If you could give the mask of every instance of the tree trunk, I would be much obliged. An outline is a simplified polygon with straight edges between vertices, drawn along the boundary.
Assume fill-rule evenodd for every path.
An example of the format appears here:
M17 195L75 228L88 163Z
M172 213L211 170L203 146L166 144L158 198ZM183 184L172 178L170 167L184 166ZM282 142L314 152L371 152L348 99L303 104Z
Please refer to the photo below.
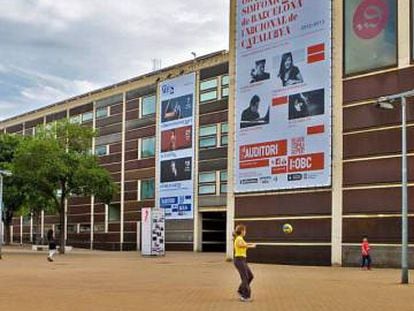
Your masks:
M5 245L10 245L11 243L11 236L10 225L6 225L5 223L5 229L4 227L5 233Z
M65 254L65 245L66 247L65 232L66 228L65 227L65 195L63 190L62 192L60 202L60 244L59 253L61 254Z
M6 210L5 213L4 221L5 239L5 245L9 245L12 241L11 240L11 234L10 227L12 223L13 216L13 212L11 212L8 210Z

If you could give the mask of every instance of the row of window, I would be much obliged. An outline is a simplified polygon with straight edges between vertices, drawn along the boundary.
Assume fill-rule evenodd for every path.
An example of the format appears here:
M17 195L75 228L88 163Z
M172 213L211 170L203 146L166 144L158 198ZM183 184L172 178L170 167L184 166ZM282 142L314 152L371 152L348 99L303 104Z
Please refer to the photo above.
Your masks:
M208 79L200 82L200 103L205 103L210 101L217 100L223 98L227 98L229 93L229 79L228 75L223 75ZM156 113L156 103L157 101L155 93L150 95L139 98L139 106L140 118L141 118L153 115ZM77 115L70 117L70 122L79 124L89 122L93 120L93 112L85 112L85 113ZM96 119L102 119L110 116L110 105L105 107L100 107L95 110L95 115Z
M201 195L218 195L222 194L227 193L227 171L226 170L222 171L215 171L201 172L199 173L198 194ZM150 178L152 179L140 180L138 183L138 201L150 200L155 198L155 178Z
M227 122L223 123L204 126L200 127L199 148L203 149L227 146L228 142L228 126ZM154 136L147 137L139 139L138 155L138 159L150 158L155 156L155 147L156 141ZM104 156L109 154L109 145L97 145L95 148L95 154L98 156Z
M229 97L229 75L223 75L201 81L200 84L200 105L211 101Z

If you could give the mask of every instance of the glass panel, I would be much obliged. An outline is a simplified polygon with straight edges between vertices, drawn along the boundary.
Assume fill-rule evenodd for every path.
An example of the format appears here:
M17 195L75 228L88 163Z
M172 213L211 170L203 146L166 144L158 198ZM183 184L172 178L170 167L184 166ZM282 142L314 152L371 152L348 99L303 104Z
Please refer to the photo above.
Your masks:
M103 224L94 224L94 232L104 232L105 230L105 225Z
M221 133L228 133L228 123L226 122L224 123L222 123L221 126Z
M108 220L111 221L119 221L120 219L120 207L116 205L109 205L108 212Z
M74 225L68 225L67 228L67 232L70 233L76 233L76 226Z
M70 116L69 122L73 124L77 123L81 123L81 115L76 115L71 117Z
M215 147L216 147L217 143L217 138L214 136L210 137L206 137L200 138L200 148Z
M221 81L222 86L226 86L229 85L229 76L227 75L223 75Z
M108 116L108 108L106 107L102 107L104 108L98 108L96 111L96 118L104 118Z
M215 171L211 171L213 172L207 172L199 173L199 183L204 183L213 182L213 184L216 180L216 175Z
M205 92L207 93L202 93L200 96L200 102L203 102L217 99L218 95L217 97L217 91L215 90L216 91Z
M141 158L145 158L154 157L155 155L155 137L151 137L147 138L143 138L141 148L142 148L141 153Z
M105 145L99 145L101 146L96 146L95 149L95 154L98 156L102 156L107 155L107 146Z
M209 184L205 185L200 185L199 188L199 193L200 195L211 194L215 194L216 192L216 188L215 184Z
M93 118L93 112L88 112L83 114L82 115L82 122L87 122L92 120Z
M200 127L200 136L205 136L216 135L217 131L217 129L216 125L212 125L210 126L206 126Z
M141 183L141 200L151 199L155 197L155 183L154 179L149 179L151 180L142 180Z
M209 90L207 89L217 88L217 78L214 78L214 79L203 81L200 84L200 91Z
M227 133L226 135L222 135L221 138L221 140L220 145L223 146L227 146L228 144L228 138Z
M79 233L85 233L90 232L91 228L91 225L89 224L81 224L80 227L79 231L81 232Z
M227 181L227 171L221 171L220 174L220 181L222 182Z
M145 116L155 114L156 110L156 96L154 95L150 95L152 96L143 97L142 100L142 116Z
M229 96L229 89L230 88L226 87L222 89L222 98L225 98Z
M220 187L220 192L223 193L227 193L227 184L221 184Z
M371 2L363 0L348 0L343 2L345 3L345 11L344 15L345 33L345 60L345 68L344 70L346 75L360 73L380 69L389 66L396 65L397 61L397 0L384 0Z

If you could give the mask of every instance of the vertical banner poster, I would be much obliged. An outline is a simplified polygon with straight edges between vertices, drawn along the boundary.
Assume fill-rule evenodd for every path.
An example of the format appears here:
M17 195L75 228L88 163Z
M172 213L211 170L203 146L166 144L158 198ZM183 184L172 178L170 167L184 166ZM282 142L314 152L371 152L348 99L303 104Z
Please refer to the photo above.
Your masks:
M164 211L160 209L152 208L144 208L141 210L142 214L142 227L141 225L142 233L142 246L141 251L142 255L147 256L160 256L165 255L165 224Z
M166 219L193 219L194 186L193 182L194 170L194 122L195 100L195 73L193 73L165 81L160 84L160 96L159 107L160 115L158 119L160 135L158 153L158 159L159 173L157 177L159 187L157 203L165 210L165 215Z
M235 118L236 123L235 166L235 192L247 192L327 186L331 183L331 0L237 0L236 85Z

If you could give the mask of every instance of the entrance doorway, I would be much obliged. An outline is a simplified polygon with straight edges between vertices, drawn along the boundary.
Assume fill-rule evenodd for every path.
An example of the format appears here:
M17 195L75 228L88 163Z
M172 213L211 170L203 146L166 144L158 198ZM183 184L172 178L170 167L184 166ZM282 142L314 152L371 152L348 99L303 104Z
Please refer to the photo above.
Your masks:
M202 252L226 252L226 212L202 212Z

